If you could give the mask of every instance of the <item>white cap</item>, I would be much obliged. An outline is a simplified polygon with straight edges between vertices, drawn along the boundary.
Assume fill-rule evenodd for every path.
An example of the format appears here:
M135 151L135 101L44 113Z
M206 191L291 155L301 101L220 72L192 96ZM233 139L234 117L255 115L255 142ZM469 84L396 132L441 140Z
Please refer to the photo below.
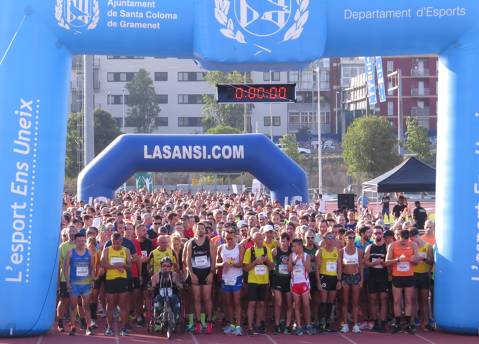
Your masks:
M266 233L270 231L274 231L274 227L270 225L266 225L264 226L263 226L261 231L262 233Z
M239 220L237 224L238 228L241 228L245 226L248 226L247 222L243 220Z

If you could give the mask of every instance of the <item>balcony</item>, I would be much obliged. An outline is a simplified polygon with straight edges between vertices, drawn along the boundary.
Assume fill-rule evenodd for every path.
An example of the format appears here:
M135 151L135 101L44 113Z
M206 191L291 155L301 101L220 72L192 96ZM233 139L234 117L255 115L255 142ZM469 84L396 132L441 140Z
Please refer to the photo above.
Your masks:
M411 69L411 76L416 77L425 77L432 76L429 69L425 68L420 69L418 68L415 68Z
M411 116L429 116L430 114L430 108L428 107L423 108L417 107L412 107L410 112Z
M411 96L415 97L430 96L431 96L431 90L427 88L420 89L418 88L412 88L411 91Z

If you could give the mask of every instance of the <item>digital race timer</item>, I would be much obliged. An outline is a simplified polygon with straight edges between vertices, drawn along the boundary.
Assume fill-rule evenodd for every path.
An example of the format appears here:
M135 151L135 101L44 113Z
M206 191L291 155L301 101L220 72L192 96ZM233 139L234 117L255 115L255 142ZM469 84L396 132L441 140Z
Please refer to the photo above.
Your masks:
M222 84L217 85L218 93L218 103L272 103L295 102L296 97L295 90L295 84Z

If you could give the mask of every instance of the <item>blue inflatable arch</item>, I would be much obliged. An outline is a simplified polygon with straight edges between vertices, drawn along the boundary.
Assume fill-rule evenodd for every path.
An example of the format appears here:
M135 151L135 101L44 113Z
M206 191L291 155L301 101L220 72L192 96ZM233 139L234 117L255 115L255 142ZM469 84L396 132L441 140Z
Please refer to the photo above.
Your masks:
M476 334L479 327L479 210L479 107L477 102L479 73L479 2L468 0L286 0L279 7L268 1L210 0L146 0L134 1L106 0L2 0L0 6L0 188L0 289L6 297L0 298L0 334L10 336L30 335L46 332L54 320L58 226L60 216L65 154L67 94L72 54L143 55L147 56L193 58L210 69L286 70L300 67L320 57L431 54L439 54L439 99L437 173L437 259L435 293L435 317L442 330ZM266 20L272 11L280 14L273 20ZM258 13L252 19L247 13Z
M121 136L114 141L83 170L79 176L78 183L78 195L81 200L87 201L91 198L102 196L112 199L118 187L137 171L174 172L188 171L205 172L239 172L246 171L251 173L270 189L272 199L277 200L282 204L289 203L293 200L308 201L307 179L303 170L265 136L260 134L244 135L136 135L130 134Z

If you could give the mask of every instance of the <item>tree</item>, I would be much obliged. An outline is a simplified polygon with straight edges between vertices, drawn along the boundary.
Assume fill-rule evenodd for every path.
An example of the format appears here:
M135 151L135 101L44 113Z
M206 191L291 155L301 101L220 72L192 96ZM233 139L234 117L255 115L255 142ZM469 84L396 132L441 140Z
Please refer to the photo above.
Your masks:
M214 127L207 130L206 133L209 134L239 134L242 132L238 129L234 128L230 126L220 125L218 125Z
M298 150L298 143L296 139L295 135L289 134L285 134L280 138L279 142L281 146L283 151L291 158L297 162L298 164L301 163L301 155Z
M416 154L418 159L424 162L429 164L434 165L435 161L435 152L432 148L429 140L427 127L420 126L415 118L409 117L406 122L407 132L407 138L405 143L405 147L409 153Z
M94 114L95 134L95 155L97 155L103 151L115 138L122 134L117 124L110 113L101 109L97 109Z
M154 88L153 81L146 70L140 69L135 75L135 76L126 86L129 94L127 103L129 108L128 112L128 116L135 125L138 133L151 133L157 127L156 120L161 110L158 104L158 97Z
M68 116L67 137L66 157L65 174L71 178L75 178L81 170L83 166L83 113L75 113ZM97 109L94 115L95 137L95 155L99 154L102 151L118 136L122 133L110 113L103 110Z
M244 124L244 105L238 104L218 104L212 97L205 95L203 98L204 103L203 110L203 126L205 131L217 125L221 125L228 126L239 129L243 132ZM205 79L209 84L215 86L218 84L241 84L245 82L252 82L249 76L239 72L224 73L226 72L212 71L214 72L207 72ZM253 107L253 106L250 104L246 105L248 115Z
M360 180L375 177L387 171L399 163L400 157L397 152L397 141L394 130L391 124L387 119L376 116L364 116L355 120L349 127L342 141L343 151L343 156L346 163L348 174Z

